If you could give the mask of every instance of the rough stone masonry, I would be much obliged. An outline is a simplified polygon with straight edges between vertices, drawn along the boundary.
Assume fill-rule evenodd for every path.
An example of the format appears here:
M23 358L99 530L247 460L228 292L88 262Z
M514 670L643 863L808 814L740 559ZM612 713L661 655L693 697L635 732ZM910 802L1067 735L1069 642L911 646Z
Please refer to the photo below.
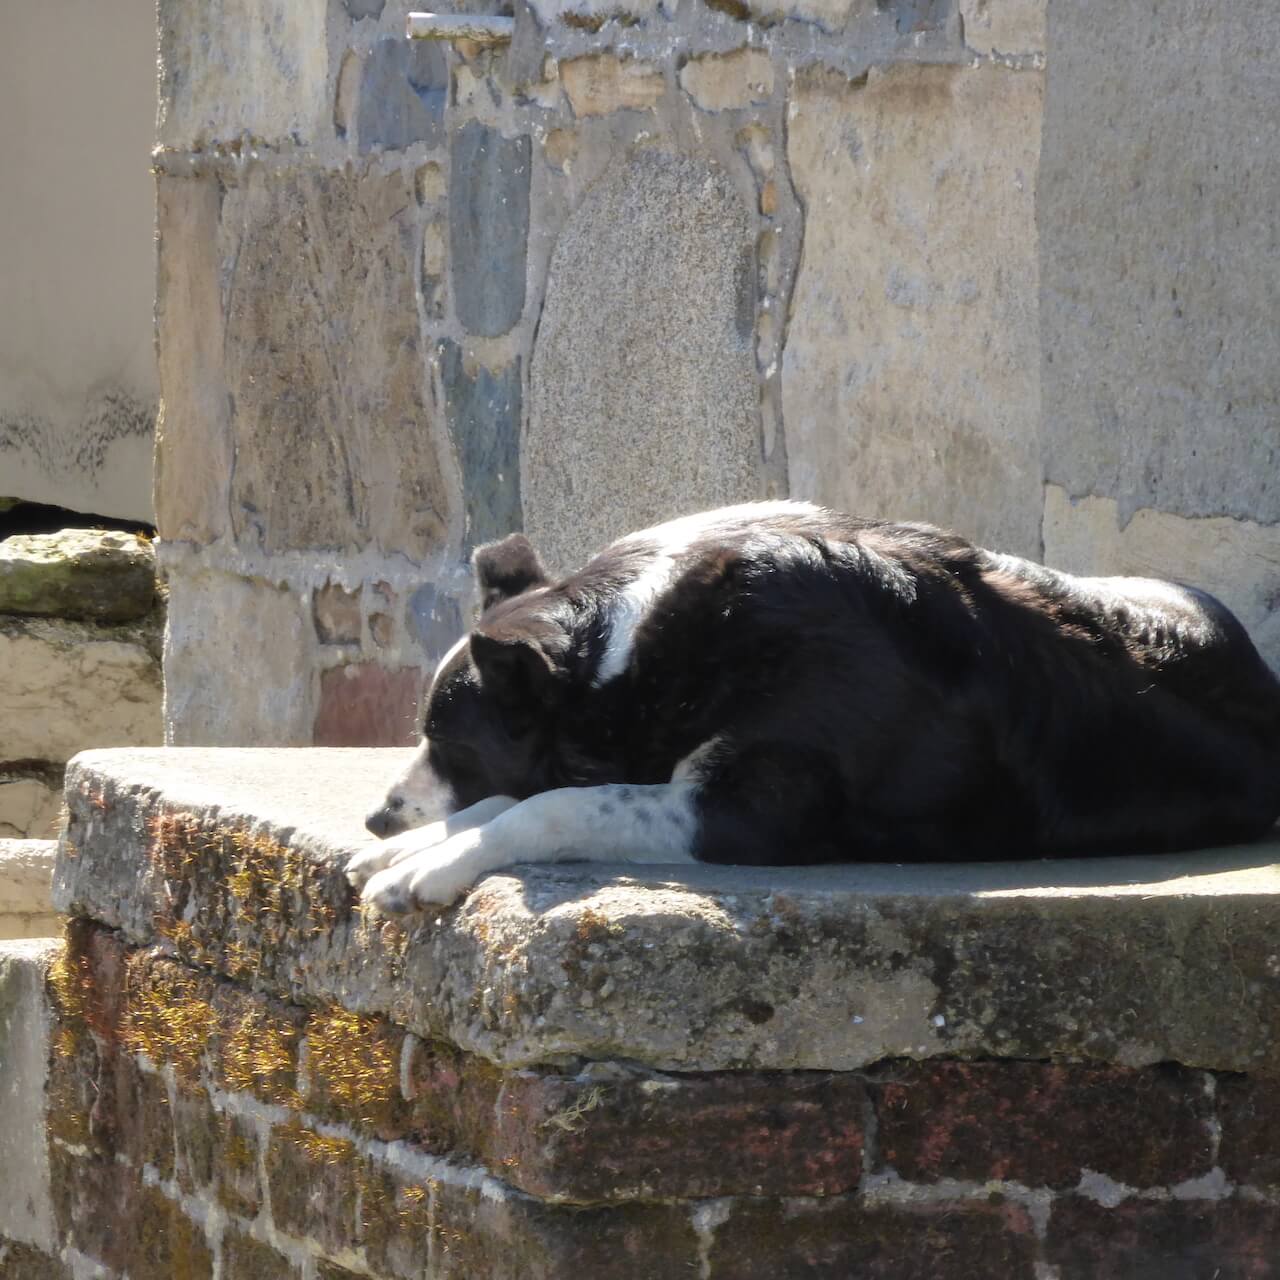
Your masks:
M1273 1085L1280 1055L1276 848L1268 845L1173 858L905 869L866 867L796 869L531 867L489 877L456 909L399 923L361 914L340 869L362 840L357 803L381 786L394 751L130 751L87 752L68 773L70 820L56 872L59 906L74 916L65 944L0 954L0 1051L24 1055L0 1098L0 1131L15 1152L0 1168L17 1191L0 1199L0 1276L336 1280L340 1277L562 1280L564 1276L957 1278L1268 1277L1280 1252L1280 1121Z
M157 314L162 389L156 506L172 600L166 656L167 740L180 745L395 745L411 740L418 684L470 615L466 556L476 541L522 527L560 568L624 531L701 506L788 493L867 515L934 520L985 543L1082 572L1134 572L1186 579L1219 593L1280 663L1276 341L1271 316L1280 265L1272 243L1280 154L1265 134L1280 33L1263 6L1182 0L1100 14L1082 0L849 0L517 0L509 44L405 42L406 0L161 0Z

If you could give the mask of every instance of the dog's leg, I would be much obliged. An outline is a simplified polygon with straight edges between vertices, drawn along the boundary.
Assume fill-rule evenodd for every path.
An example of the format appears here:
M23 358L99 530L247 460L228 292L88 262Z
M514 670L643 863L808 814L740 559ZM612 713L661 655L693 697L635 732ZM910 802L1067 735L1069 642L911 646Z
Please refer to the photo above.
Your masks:
M398 845L399 860L373 876L364 887L363 899L386 913L404 913L426 904L448 905L485 874L511 864L581 860L599 862L692 863L699 822L695 808L696 786L686 782L655 785L609 785L561 789L538 794L506 810L486 824L429 845L414 842L423 832L410 832L387 843Z
M413 855L435 846L460 833L482 826L517 804L515 799L505 796L491 796L442 820L428 824L379 843L354 855L347 863L345 870L348 881L359 891L373 875Z

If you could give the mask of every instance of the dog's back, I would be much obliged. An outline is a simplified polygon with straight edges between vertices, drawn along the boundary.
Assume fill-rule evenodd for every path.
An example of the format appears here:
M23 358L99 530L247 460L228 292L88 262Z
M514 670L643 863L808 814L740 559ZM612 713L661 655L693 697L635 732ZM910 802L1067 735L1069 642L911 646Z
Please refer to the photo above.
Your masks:
M706 770L705 786L732 788L745 819L725 842L741 862L745 845L776 861L779 831L752 816L772 796L798 815L785 840L804 858L955 857L1185 846L1257 837L1280 811L1280 689L1235 617L1206 593L1146 579L1075 578L1014 557L991 553L929 526L858 520L799 503L730 509L629 536L568 580L568 591L597 611L580 654L606 713L634 727L626 772L634 781L666 778L682 758L715 740L734 744L732 768Z

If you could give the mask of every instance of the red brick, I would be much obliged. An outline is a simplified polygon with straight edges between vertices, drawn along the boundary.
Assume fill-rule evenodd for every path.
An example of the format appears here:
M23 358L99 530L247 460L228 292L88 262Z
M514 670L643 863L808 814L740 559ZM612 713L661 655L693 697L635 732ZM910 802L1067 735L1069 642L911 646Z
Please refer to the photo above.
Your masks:
M1280 1086L1273 1080L1237 1076L1217 1078L1217 1101L1221 1130L1219 1162L1231 1180L1240 1184L1263 1188L1280 1188Z
M433 1190L432 1276L445 1280L631 1280L655 1280L698 1275L699 1243L686 1206L662 1204L624 1205L592 1209L546 1205L521 1195L496 1200L473 1188L436 1184Z
M313 745L335 747L414 745L419 735L417 711L424 675L416 668L404 667L391 670L372 663L361 663L328 669L321 674L320 705L313 728Z
M231 1226L223 1235L221 1280L298 1280L302 1273L291 1261L263 1242L256 1239Z
M1047 1065L1034 1063L947 1061L896 1066L874 1088L878 1121L878 1167L891 1167L908 1181L1008 1179L1031 1186L1076 1187L1083 1169L1091 1169L1135 1187L1170 1185L1207 1173L1213 1164L1209 1123L1213 1110L1202 1073L1167 1067L1136 1069L1080 1065Z
M129 1274L131 1280L210 1280L214 1261L201 1232L157 1187L144 1185L139 1171L110 1158L76 1156L58 1144L50 1144L51 1176L55 1213L60 1239L113 1272Z
M1064 1196L1054 1203L1045 1244L1046 1260L1058 1269L1059 1280L1273 1280L1280 1275L1280 1211L1273 1205L1236 1198L1201 1202L1129 1200L1110 1209L1078 1196Z
M32 1247L0 1239L0 1280L71 1280L72 1273L68 1266L58 1259Z
M865 1093L861 1081L852 1075L729 1072L686 1076L631 1076L603 1081L523 1071L508 1077L498 1101L498 1129L487 1151L487 1163L518 1187L533 1194L586 1202L660 1197L695 1198L734 1195L831 1195L855 1189L861 1177Z
M314 1239L324 1251L336 1253L358 1244L357 1208L367 1174L365 1162L351 1142L330 1138L298 1123L274 1127L268 1141L265 1163L273 1220L277 1226L292 1236Z
M717 1226L709 1253L710 1275L728 1280L921 1280L1032 1280L1037 1248L1032 1222L1024 1210L1009 1202L987 1201L902 1205L868 1205L854 1195L817 1200L740 1200L732 1206L728 1219Z

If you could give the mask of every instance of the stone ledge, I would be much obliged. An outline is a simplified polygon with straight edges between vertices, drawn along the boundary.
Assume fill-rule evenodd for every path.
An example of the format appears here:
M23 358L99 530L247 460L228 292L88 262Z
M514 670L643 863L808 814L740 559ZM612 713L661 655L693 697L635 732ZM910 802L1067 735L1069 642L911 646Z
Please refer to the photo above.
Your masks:
M849 1070L890 1058L1065 1058L1134 1066L1160 1062L1265 1075L1280 1067L1280 873L1276 842L1174 857L909 867L878 865L800 869L533 867L489 876L454 910L399 923L360 913L340 871L346 856L366 841L359 817L406 755L395 750L138 750L84 752L67 770L69 821L55 876L55 904L270 994L384 1015L421 1037L444 1040L504 1067L608 1057L683 1072L732 1068Z
M0 1089L0 1274L4 1274L4 1249L11 1242L41 1250L52 1249L54 1232L49 1169L44 1135L49 1033L49 1009L45 995L46 974L59 946L53 939L0 942L0 1062L3 1066L3 1085Z
M21 839L0 839L0 913L47 914L52 912L51 886L57 843L53 840Z

